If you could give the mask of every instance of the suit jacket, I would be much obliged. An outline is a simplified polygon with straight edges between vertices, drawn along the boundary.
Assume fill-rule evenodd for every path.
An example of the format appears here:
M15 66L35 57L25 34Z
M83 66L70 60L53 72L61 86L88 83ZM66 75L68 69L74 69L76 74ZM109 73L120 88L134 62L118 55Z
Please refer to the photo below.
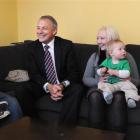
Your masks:
M59 82L66 81L64 80L69 80L71 84L72 84L79 81L79 71L78 71L76 59L74 51L74 44L70 41L56 36L55 38L54 45L54 50L56 70L58 77ZM29 54L28 65L29 71L29 75L31 79L31 80L39 84L39 85L43 87L43 85L47 82L44 65L44 50L41 42L38 40L35 41L27 45L28 50Z

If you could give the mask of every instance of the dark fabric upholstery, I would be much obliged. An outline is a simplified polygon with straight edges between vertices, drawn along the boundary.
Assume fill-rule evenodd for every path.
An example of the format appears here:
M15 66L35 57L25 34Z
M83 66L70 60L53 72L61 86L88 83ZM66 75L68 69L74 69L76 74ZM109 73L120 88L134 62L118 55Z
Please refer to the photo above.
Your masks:
M128 116L128 124L134 124L132 125L137 124L139 124L140 126L140 101L138 102L137 103L137 107L133 109L128 109L128 114L127 112Z
M0 91L4 91L5 92L9 91L11 92L5 94L10 94L13 96L17 97L25 113L25 114L29 115L31 113L32 107L30 106L34 105L32 103L33 97L31 92L32 90L31 83L29 82L25 82L19 83L9 82L4 80L10 70L18 69L22 69L26 70L26 63L25 59L27 56L26 51L27 47L26 49L23 44L16 46L4 47L0 47ZM50 97L46 95L38 100L37 104L38 114L41 119L48 120L54 120L58 118L59 117L59 113L61 109L62 105L61 101L59 102L55 102L47 99ZM78 66L80 70L81 75L82 77L85 70L85 67L88 59L93 52L97 51L97 45L75 43L75 49L76 57L78 61ZM87 120L88 112L88 102L86 96L87 88L85 87L84 97L82 100L80 109L79 120L79 124L82 125L87 126L88 124ZM140 124L140 102L136 103L138 104L137 108L133 109L128 109L128 124ZM128 46L127 44L127 50L132 54L135 59L138 66L140 73L140 67L139 63L140 63L139 57L140 53L140 45L129 44Z
M85 67L88 59L93 52L97 51L97 45L84 44L76 43L75 45L75 49L76 57L78 61L78 65L81 75L82 77L85 70Z
M140 72L140 64L139 66L140 60L140 45L128 44L126 47L127 51L133 56L137 64L139 72Z
M32 115L33 103L33 97L31 92L29 91L31 91L31 87L29 82L23 82L19 83L4 81L5 82L0 82L0 91L2 91L6 93L8 92L9 94L9 91L11 95L17 98L19 102L24 114L27 115Z
M22 45L20 46L16 46L4 47L0 47L0 80L2 80L3 81L8 74L9 71L16 69L26 69L25 59L26 57L26 51L23 50L25 49Z
M6 81L5 78L8 74L9 71L17 69L21 69L26 70L26 63L25 59L27 56L26 52L26 48L22 45L16 45L18 46L0 47L0 91L2 91L6 93L10 91L11 93L15 93L10 95L17 97L18 100L23 110L23 113L26 115L32 114L32 99L33 99L30 93L29 94L30 90L29 91L30 87L31 89L30 82L21 82L19 83Z
M127 129L126 134L124 140L139 140L140 138L140 125L129 125Z

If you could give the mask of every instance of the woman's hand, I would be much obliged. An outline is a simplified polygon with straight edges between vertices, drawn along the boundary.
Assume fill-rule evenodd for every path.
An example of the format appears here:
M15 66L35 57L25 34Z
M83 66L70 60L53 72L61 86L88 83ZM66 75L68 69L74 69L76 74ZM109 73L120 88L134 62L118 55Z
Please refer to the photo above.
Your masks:
M107 82L108 76L107 74L101 77L100 76L100 80L99 78L100 82Z
M103 68L99 68L101 69L101 73L104 74L107 72L108 68L104 67L101 67Z

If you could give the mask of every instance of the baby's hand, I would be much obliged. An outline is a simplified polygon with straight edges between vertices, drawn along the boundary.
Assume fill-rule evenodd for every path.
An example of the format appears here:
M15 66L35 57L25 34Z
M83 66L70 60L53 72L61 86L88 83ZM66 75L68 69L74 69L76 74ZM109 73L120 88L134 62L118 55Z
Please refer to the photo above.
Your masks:
M101 69L101 73L106 73L108 69L106 67L102 67Z
M114 70L110 69L106 72L110 75L118 76L119 72L118 74L118 70Z

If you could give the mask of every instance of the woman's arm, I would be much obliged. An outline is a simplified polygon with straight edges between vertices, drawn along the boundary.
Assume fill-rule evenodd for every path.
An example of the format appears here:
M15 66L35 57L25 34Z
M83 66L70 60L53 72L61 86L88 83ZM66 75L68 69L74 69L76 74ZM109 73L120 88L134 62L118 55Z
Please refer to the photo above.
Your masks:
M93 53L90 57L87 63L85 71L83 77L83 82L86 86L90 87L94 87L97 86L98 82L98 75L96 73L97 69L97 65L98 57L96 53Z
M137 65L133 57L130 53L127 53L127 59L129 62L131 70L131 79L133 80L131 80L136 86L140 86L140 81L139 74L138 70Z

